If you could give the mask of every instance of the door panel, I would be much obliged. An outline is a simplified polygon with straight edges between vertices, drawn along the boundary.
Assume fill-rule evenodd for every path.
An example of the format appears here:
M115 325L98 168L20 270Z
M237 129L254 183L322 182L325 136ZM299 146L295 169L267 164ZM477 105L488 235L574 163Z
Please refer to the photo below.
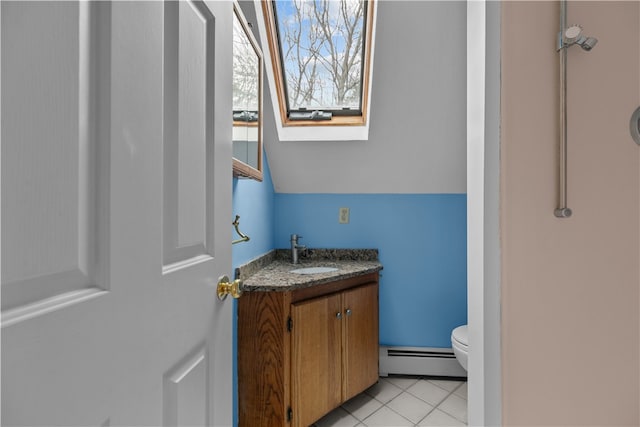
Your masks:
M9 2L3 5L2 34L2 80L12 84L3 84L2 103L2 231L2 299L3 323L13 321L16 316L42 309L42 301L65 293L86 294L86 290L106 287L107 257L97 256L108 249L106 237L98 226L101 212L109 207L104 184L108 178L107 171L96 166L108 153L100 144L99 138L95 96L98 71L95 66L97 50L104 48L96 41L101 24L97 12L102 6L72 3L32 3L25 5ZM38 302L40 307L27 310L25 306ZM21 306L21 311L8 311Z
M163 2L1 2L2 86L2 292L17 288L11 307L2 307L2 425L231 425L231 304L216 299L216 279L231 270L231 122L227 113L231 111L231 2L180 2L177 18ZM48 293L33 293L12 284L20 280L42 281ZM196 245L198 251L167 258L167 252ZM172 231L174 246L165 245L164 232ZM81 272L84 278L76 285L69 272ZM181 261L179 268L167 268L169 262ZM164 215L168 206L176 213L173 217ZM170 105L178 115L166 114Z
M342 329L341 308L341 294L334 294L329 296L318 298L292 305L291 314L293 320L292 343L292 379L293 426L306 427L340 404L341 400L341 339Z
M213 127L208 125L208 118L213 117L214 66L214 17L202 1L169 1L165 3L164 80L164 224L164 256L165 264L188 261L195 262L213 255L211 225L207 223L207 218L211 220L213 213L211 202L212 176L206 175L213 160Z
M343 399L346 400L358 394L378 380L378 284L371 284L344 292L344 313L345 319L343 377Z
M208 361L205 348L200 348L194 355L189 357L174 368L165 376L164 385L164 426L200 426L207 425L207 403L210 397L207 391L207 378Z

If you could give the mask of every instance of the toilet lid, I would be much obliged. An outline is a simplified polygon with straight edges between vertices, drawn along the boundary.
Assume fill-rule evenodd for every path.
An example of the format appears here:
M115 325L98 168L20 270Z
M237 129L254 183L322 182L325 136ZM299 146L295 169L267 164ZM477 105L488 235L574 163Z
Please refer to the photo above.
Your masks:
M467 346L468 346L468 332L467 325L463 325L456 328L452 331L452 336L454 340L462 345Z

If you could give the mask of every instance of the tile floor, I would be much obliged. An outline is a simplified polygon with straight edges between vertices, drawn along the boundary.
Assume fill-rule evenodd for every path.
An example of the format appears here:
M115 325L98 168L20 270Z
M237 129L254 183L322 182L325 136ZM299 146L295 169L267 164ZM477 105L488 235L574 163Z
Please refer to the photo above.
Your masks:
M312 427L406 427L443 426L466 426L467 418L467 383L463 381L436 379L421 377L391 376L381 379L377 384L347 402L337 409L315 423Z

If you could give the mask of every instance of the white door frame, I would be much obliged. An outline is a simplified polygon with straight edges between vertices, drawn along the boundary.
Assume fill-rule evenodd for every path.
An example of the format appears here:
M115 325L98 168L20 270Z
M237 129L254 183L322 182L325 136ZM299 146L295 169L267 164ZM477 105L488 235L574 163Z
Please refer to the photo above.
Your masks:
M499 185L500 164L499 157L500 89L500 3L481 0L468 0L467 5L467 178L468 264L468 322L469 326L468 425L501 425L500 310Z

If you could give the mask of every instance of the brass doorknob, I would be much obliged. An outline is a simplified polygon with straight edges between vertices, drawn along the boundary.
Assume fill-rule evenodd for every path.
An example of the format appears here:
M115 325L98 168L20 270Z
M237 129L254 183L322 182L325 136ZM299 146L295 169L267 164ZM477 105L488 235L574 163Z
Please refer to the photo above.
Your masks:
M217 286L217 293L218 299L222 301L226 299L227 295L230 295L234 298L239 298L242 294L242 282L239 278L230 283L228 276L220 276Z

